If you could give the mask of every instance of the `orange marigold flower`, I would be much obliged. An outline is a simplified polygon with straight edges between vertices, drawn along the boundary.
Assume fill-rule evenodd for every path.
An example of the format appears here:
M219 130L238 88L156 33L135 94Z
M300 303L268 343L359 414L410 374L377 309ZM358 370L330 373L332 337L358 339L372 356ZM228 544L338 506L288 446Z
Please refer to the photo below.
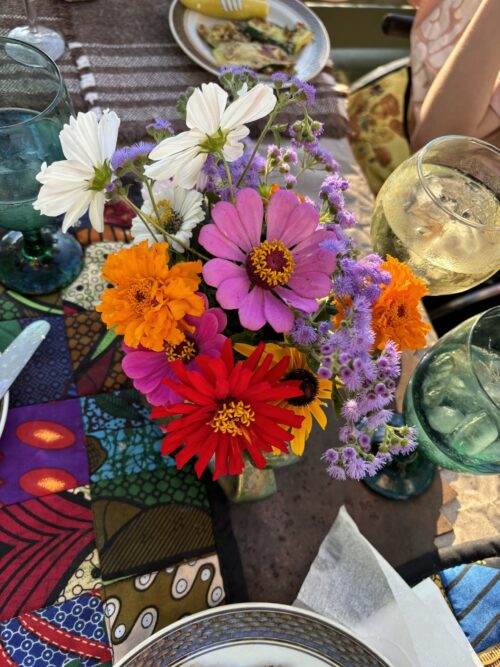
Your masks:
M97 309L108 328L114 327L117 334L124 334L124 343L130 347L136 348L140 345L155 351L162 351L166 344L177 345L185 339L185 332L193 329L184 321L185 315L200 316L204 311L204 302L201 296L196 294L201 280L199 274L202 268L201 261L179 263L169 268L168 243L153 243L149 248L147 240L142 243L125 248L107 257L102 270L102 278L115 286L104 291Z
M427 294L428 290L423 280L415 276L408 265L388 255L387 260L380 267L391 274L391 283L382 287L381 295L373 307L372 318L372 326L376 336L375 343L376 348L382 349L388 340L394 341L401 350L406 349L415 350L425 346L426 342L426 334L432 327L422 320L419 304L421 298Z

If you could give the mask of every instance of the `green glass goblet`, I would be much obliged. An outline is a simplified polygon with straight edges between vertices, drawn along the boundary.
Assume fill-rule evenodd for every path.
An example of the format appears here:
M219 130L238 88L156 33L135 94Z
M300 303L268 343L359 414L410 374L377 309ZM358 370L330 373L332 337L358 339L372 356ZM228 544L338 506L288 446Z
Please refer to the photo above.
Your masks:
M42 164L64 159L59 140L59 133L72 114L72 105L58 68L48 56L34 46L0 36L0 229L9 230L0 240L0 280L6 287L25 294L46 294L66 286L74 280L82 269L82 249L74 237L60 232L60 224L32 209L41 186L36 178Z
M404 402L404 422L418 429L418 448L406 463L397 462L367 481L369 487L383 495L395 498L404 499L418 495L428 487L433 476L429 466L438 466L459 472L473 474L500 473L500 305L464 322L443 336L422 358L413 373L405 393ZM398 474L397 465L404 465L403 475Z

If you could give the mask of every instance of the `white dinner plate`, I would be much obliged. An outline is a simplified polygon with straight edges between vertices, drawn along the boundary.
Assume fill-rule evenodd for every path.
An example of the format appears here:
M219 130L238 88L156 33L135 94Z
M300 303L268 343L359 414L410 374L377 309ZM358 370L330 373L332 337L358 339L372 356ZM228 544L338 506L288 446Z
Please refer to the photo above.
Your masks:
M5 426L8 411L9 399L9 392L7 392L1 400L0 398L0 438L2 434Z
M115 667L271 667L391 667L388 662L346 629L321 616L295 607L266 603L249 603L218 607L184 618L153 635L122 659Z
M330 40L325 27L316 14L311 11L301 0L271 0L268 19L276 24L293 28L297 22L303 22L314 34L313 40L299 53L295 66L295 74L299 79L306 81L316 76L324 67L330 55ZM179 0L173 0L170 8L169 19L170 28L175 39L179 45L188 56L201 67L217 76L219 67L212 55L211 49L200 37L197 29L200 24L210 26L223 22L224 19L210 17L185 8ZM262 80L269 79L269 76L261 75Z

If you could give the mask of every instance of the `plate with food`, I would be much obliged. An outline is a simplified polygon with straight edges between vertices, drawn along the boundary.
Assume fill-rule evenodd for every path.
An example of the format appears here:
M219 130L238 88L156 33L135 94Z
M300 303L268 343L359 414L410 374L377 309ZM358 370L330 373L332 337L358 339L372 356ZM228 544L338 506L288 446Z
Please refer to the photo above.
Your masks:
M186 617L153 635L117 663L116 667L390 667L389 663L348 630L317 614L298 608L283 605L262 603L248 603L218 607Z
M268 78L273 72L280 71L307 81L315 76L323 69L330 55L330 43L328 34L322 22L301 0L210 0L173 0L170 10L169 21L172 34L179 45L190 58L204 69L216 75L224 65L247 66L258 72L262 78Z

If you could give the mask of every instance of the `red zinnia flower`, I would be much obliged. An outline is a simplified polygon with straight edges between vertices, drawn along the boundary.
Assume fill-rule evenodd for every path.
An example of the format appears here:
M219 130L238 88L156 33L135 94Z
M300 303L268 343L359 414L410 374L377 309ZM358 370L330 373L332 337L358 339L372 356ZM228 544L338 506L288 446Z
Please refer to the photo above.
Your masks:
M178 382L167 379L163 381L187 402L156 408L152 412L152 417L179 416L164 428L166 435L163 441L162 454L169 454L183 445L182 450L175 456L178 469L195 456L199 456L194 468L199 477L215 454L214 480L220 475L241 473L244 465L242 453L246 450L257 467L262 468L267 464L262 452L272 452L274 447L288 454L288 442L293 437L286 427L300 428L303 417L295 415L293 411L274 405L279 400L302 396L299 381L283 381L289 360L287 356L271 368L273 357L269 353L259 366L265 345L260 344L249 358L235 364L229 338L222 348L221 357L216 359L201 355L196 359L200 371L188 371L182 362L172 362L172 367L178 378Z

